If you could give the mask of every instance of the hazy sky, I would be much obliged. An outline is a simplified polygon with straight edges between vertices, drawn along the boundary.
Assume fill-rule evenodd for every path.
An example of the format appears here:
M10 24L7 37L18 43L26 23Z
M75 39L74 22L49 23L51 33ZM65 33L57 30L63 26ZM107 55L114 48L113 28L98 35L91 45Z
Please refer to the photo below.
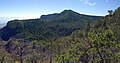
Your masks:
M107 14L107 10L111 9L114 10L120 6L120 0L0 0L0 17L13 17L28 18L37 18L41 16L43 14L59 13L65 9L71 9L82 14L97 15L105 15Z

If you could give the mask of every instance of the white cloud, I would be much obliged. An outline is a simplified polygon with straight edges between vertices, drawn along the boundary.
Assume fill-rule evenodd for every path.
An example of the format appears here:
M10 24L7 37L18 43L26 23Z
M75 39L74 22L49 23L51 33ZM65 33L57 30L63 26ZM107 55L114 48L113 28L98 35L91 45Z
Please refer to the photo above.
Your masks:
M108 3L108 0L106 0L106 3Z
M90 0L80 0L82 1L86 4L90 5L91 6L95 5L97 3L92 3L88 1Z

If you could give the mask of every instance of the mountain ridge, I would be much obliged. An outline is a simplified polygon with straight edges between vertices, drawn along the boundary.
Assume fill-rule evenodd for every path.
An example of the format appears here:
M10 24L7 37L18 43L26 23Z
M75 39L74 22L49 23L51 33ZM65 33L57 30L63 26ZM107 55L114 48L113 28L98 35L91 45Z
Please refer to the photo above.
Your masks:
M78 17L82 16L86 16L97 17L105 17L103 16L97 16L91 15L81 14L69 9L70 10L65 10L60 13L46 14L48 15L41 15L40 20L42 20L46 18L47 20L47 17L53 16L53 20L54 19L60 16L61 15L65 14L65 15L69 14L68 16L70 16L70 14L75 15L80 16Z
M93 16L83 15L78 13L71 10L66 10L62 12L57 14L52 14L40 16L42 17L37 19L21 20L15 20L9 21L5 27L0 30L0 37L4 40L9 40L10 37L20 38L29 39L43 39L45 40L47 38L55 38L55 36L59 36L57 37L69 35L74 31L79 29L83 29L86 25L86 24L89 20L91 23L97 21L101 20L104 17L97 16Z

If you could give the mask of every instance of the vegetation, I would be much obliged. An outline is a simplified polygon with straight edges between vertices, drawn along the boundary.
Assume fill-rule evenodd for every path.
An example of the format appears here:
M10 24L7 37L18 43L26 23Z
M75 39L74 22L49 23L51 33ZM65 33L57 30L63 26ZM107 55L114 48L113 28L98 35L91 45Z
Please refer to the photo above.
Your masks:
M99 21L97 21L90 16L82 15L74 13L76 12L71 13L73 12L71 10L67 11L65 11L59 14L55 14L51 15L43 16L39 19L30 20L24 21L17 20L9 22L6 27L2 28L0 32L2 33L1 36L4 37L8 36L10 37L8 41L3 41L2 39L4 38L1 38L0 47L0 62L3 63L120 63L120 35L119 31L120 31L120 7L113 12L109 11L108 10L109 14ZM12 36L7 35L5 36L3 32L6 31L6 33L8 29ZM81 21L82 19L77 21L75 21L79 18L77 18L78 15L82 18L84 19L85 16L85 22ZM85 23L84 25L80 25L76 27L74 27L78 23ZM53 27L57 29L57 31L53 30L48 26L55 26ZM66 34L72 30L70 29L76 29L74 28L78 28L69 34ZM51 32L51 34L41 35L47 32ZM45 39L41 39L37 37L44 36ZM37 26L42 26L41 28L37 28ZM83 26L83 28L79 28L79 26ZM88 21L92 19L92 20L95 20L95 21ZM57 25L61 25L59 26L57 28ZM59 18L56 18L58 17L59 15ZM88 18L89 16L90 18L90 19ZM76 20L74 21L75 18ZM36 21L39 20L41 21ZM32 30L35 29L37 30ZM70 30L65 30L68 29ZM41 30L43 31L38 31ZM33 36L36 35L38 36ZM62 17L61 15L62 13ZM68 22L67 20L68 18ZM61 28L61 32L60 30ZM28 38L29 36L29 40Z
M74 31L79 29L83 29L86 25L87 21L90 21L91 23L99 20L103 18L104 17L97 16L93 16L83 15L78 13L71 10L66 10L58 14L53 14L40 16L42 17L37 19L23 20L16 20L10 21L6 24L8 25L6 26L0 30L0 37L4 40L9 40L10 37L19 38L17 39L33 40L44 40L56 38L64 36L68 36L69 35Z

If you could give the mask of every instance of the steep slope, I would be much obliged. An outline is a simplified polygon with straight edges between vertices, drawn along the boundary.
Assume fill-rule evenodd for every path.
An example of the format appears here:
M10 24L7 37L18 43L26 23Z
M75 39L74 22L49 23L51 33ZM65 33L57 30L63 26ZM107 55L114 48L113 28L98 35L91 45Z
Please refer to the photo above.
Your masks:
M40 19L36 19L24 20L16 20L10 21L6 24L8 25L6 26L0 30L0 35L1 39L6 40L8 40L10 37L19 38L33 40L39 40L52 39L52 40L62 36L66 36L71 34L74 31L79 29L83 29L86 25L86 24L88 21L92 23L96 21L98 21L104 17L98 16L91 16L80 14L71 10L66 10L60 13L47 15L42 15Z

